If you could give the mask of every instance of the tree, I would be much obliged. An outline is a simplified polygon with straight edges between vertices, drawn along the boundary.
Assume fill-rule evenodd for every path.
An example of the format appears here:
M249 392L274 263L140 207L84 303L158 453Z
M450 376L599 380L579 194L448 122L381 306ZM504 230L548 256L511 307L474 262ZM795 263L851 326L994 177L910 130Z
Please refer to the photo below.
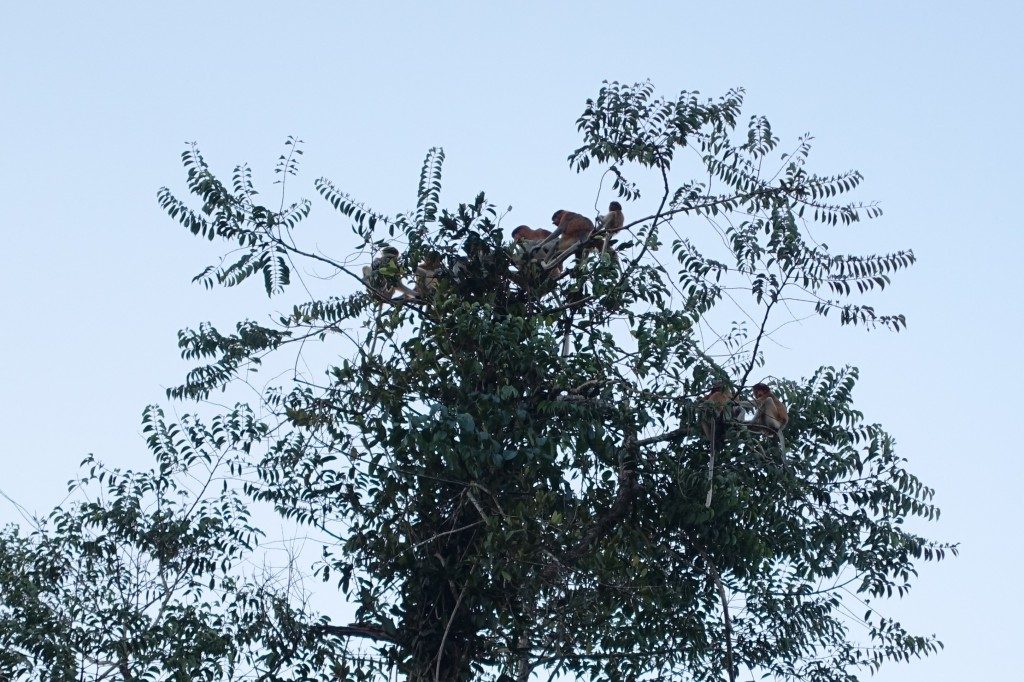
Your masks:
M882 213L876 204L838 202L863 179L854 171L825 177L806 170L812 138L804 136L785 154L765 117L753 116L741 130L742 90L708 101L685 91L673 100L657 97L651 84L605 84L577 121L583 144L568 157L574 171L603 166L618 197L639 206L647 177L657 189L653 212L630 221L618 262L607 255L578 259L559 280L532 266L513 267L495 207L482 195L453 209L440 208L442 150L427 153L413 211L389 217L364 207L324 178L314 182L319 195L349 220L364 249L400 241L405 268L437 249L449 266L432 297L377 302L348 263L302 245L300 224L312 210L307 199L286 206L283 182L297 173L301 142L291 137L278 165L283 197L277 209L259 204L249 167L236 167L229 184L219 179L193 144L182 156L196 208L163 188L158 201L194 235L234 245L229 255L194 278L206 286L234 286L260 276L268 296L289 296L301 262L356 280L349 296L303 299L269 325L245 319L229 334L205 324L178 335L182 356L198 363L168 397L201 401L241 383L261 364L286 359L291 373L268 384L254 407L241 403L209 420L190 415L171 423L156 406L147 409L143 423L158 467L148 472L109 471L90 459L77 486L98 496L56 511L32 533L7 529L0 568L0 665L27 679L371 679L395 670L416 681L485 678L526 681L538 669L590 679L735 679L744 670L780 679L849 680L884 663L933 653L940 644L876 613L874 601L908 591L918 562L941 559L956 547L922 538L905 528L909 517L937 518L931 491L906 470L890 436L853 406L857 369L822 367L807 378L772 381L791 411L784 445L736 422L713 451L697 426L709 416L700 398L715 380L745 391L768 365L764 341L801 310L848 325L899 330L906 321L856 299L889 286L891 275L915 261L911 251L879 255L838 255L809 237L808 224L845 228ZM325 538L322 558L308 569L357 605L354 622L339 624L318 613L290 580L260 580L241 569L262 534L250 511L266 502L281 516ZM754 320L709 338L734 303ZM567 334L574 352L560 352Z

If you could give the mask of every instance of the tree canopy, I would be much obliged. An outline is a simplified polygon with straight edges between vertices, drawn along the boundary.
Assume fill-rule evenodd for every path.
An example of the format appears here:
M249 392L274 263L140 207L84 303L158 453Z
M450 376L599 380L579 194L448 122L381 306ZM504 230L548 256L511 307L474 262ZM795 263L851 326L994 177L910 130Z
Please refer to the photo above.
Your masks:
M773 376L765 341L799 316L821 316L847 326L900 330L904 315L878 312L867 301L915 260L911 250L875 255L837 253L811 236L810 227L846 230L882 213L878 205L847 200L863 180L856 170L824 176L809 170L810 136L782 145L764 116L743 117L741 89L710 100L692 92L661 98L650 84L606 83L576 121L582 142L567 158L573 171L601 170L628 214L616 251L568 260L560 277L514 257L499 210L482 194L446 209L441 202L443 151L432 148L425 157L413 210L390 216L364 206L325 177L314 181L316 192L352 226L360 251L342 256L323 253L304 229L313 201L286 201L285 181L298 175L302 141L290 137L277 167L282 199L264 204L246 164L222 180L193 144L182 154L189 197L160 189L159 204L194 235L225 245L224 257L194 278L208 288L260 281L272 302L288 300L286 310L252 311L229 332L205 323L178 333L181 356L196 363L169 399L200 402L196 412L171 420L155 405L142 417L154 468L123 472L88 458L72 488L79 494L29 531L9 526L0 537L0 672L15 679L326 680L330 679L513 680L562 673L584 680L735 679L741 674L826 682L850 680L885 663L930 654L940 645L934 636L917 636L875 610L877 602L908 591L919 561L939 560L956 547L911 533L908 520L937 518L932 491L908 471L890 436L853 405L857 369L823 366L804 378ZM765 379L790 409L784 443L734 421L713 451L701 430L709 386L727 383L739 397ZM354 267L387 243L400 248L395 276L405 276L434 250L444 263L432 294L380 302ZM294 557L276 570L255 570L252 562L281 518L319 540L320 555L310 563ZM259 388L258 398L214 411L212 396L250 383L255 369L277 363L289 369ZM312 575L355 610L348 621L302 586ZM335 296L315 297L301 280L310 267L334 277Z

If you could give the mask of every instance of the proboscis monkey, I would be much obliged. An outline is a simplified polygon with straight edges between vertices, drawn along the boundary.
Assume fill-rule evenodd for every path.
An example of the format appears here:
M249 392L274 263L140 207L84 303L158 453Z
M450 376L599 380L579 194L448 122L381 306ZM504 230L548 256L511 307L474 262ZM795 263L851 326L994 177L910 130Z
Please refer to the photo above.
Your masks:
M416 295L401 280L402 273L399 261L399 252L394 246L384 246L370 265L362 268L364 283L367 287L371 296L380 302L390 301L397 288L407 299Z
M716 449L723 442L727 426L727 421L731 415L730 403L733 397L732 389L723 383L715 383L710 391L703 399L705 413L700 422L701 431L704 436Z
M598 218L598 231L603 233L600 238L601 242L600 248L602 254L606 252L613 241L615 234L622 230L624 225L624 216L620 202L612 201L609 205L608 213ZM613 248L611 251L613 259L617 260L617 254Z
M784 403L774 395L768 385L759 382L752 387L753 397L753 402L756 412L750 424L756 426L762 427L771 433L779 435L782 439L781 431L788 422L788 412Z
M438 273L442 266L442 255L437 251L433 250L428 252L416 270L415 277L415 293L420 298L426 298L434 291L437 285Z
M552 235L551 231L543 228L533 229L526 225L520 225L513 229L511 235L514 242L535 242L543 240Z
M544 265L548 268L560 263L559 257L572 249L578 253L595 230L593 222L580 214L560 209L553 214L552 223L556 226L556 230L543 241L532 248L531 253L541 251L557 238L557 246L548 261L552 265Z
M512 231L511 235L514 242L519 248L514 250L512 258L517 267L521 270L532 254L534 247L542 243L552 235L552 231L542 228L533 229L526 225L519 225ZM540 258L543 262L554 248L553 242L550 248L541 253ZM552 273L555 277L563 271L559 266Z
M724 442L728 423L733 414L733 393L730 387L724 383L719 382L713 385L711 391L704 398L702 408L704 412L700 422L700 427L703 434L711 444L708 471L708 489L705 506L709 508L712 500L714 467L716 454Z

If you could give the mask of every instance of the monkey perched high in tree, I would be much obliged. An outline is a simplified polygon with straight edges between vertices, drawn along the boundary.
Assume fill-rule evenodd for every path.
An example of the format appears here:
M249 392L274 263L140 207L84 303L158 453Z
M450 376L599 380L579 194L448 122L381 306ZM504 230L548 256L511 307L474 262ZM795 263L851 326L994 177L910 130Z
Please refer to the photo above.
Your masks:
M609 250L609 246L613 244L615 236L624 228L625 220L621 204L616 201L610 202L608 212L598 218L597 232L601 235L599 239L599 246L601 253L611 253L613 259L618 260L618 256L614 247Z
M60 660L109 660L132 675L199 677L249 661L265 678L331 679L375 675L354 643L357 637L410 680L541 679L554 674L592 680L774 678L846 682L859 671L937 650L934 638L913 636L872 608L861 623L859 603L906 589L919 561L941 558L947 548L905 530L909 516L935 517L930 491L905 470L889 436L852 404L857 370L820 368L806 378L779 378L772 386L790 408L785 466L764 455L763 437L738 427L716 446L711 468L701 398L716 380L742 395L766 361L766 335L802 309L847 325L900 329L905 320L856 302L858 293L887 287L892 273L913 263L912 252L865 256L834 253L806 236L805 223L849 226L880 213L873 204L834 203L861 183L858 172L821 176L808 170L808 138L781 152L767 120L756 115L740 130L741 91L708 101L690 93L659 99L649 84L603 86L577 121L583 143L568 158L577 172L599 163L614 174L617 197L631 202L630 243L618 249L619 260L585 257L544 288L523 286L492 205L482 196L449 210L440 208L441 151L428 153L414 210L392 217L371 212L322 178L314 185L348 221L362 245L387 241L400 247L400 263L426 263L417 296L385 309L346 263L317 250L298 227L311 205L301 201L282 211L255 205L244 167L229 190L194 148L185 153L189 189L202 203L196 211L164 189L160 203L194 233L223 239L241 254L203 272L199 281L232 285L261 273L268 293L299 297L269 326L245 320L233 334L205 326L180 333L183 356L203 360L169 396L203 399L281 358L257 410L237 406L206 429L188 417L181 426L153 417L146 427L160 464L152 476L224 482L202 495L263 501L323 538L322 558L311 569L355 606L354 621L339 623L310 612L294 589L254 591L226 572L247 542L203 542L239 522L227 512L193 528L160 505L122 505L108 515L122 549L138 545L131 567L151 556L165 563L191 543L203 549L184 580L194 601L237 604L224 614L169 609L153 614L90 596L90 613L119 615L59 641L89 643ZM46 604L46 627L72 628L79 582L50 562L63 557L59 542L17 545L0 603ZM293 265L304 261L345 276L304 283L330 289L314 300L290 285ZM156 520L179 544L153 544L135 529L149 507L167 515ZM52 649L31 645L32 629L23 629L4 642L38 664ZM61 523L79 548L102 509L82 508L90 523ZM176 632L203 633L208 658L170 655L192 641ZM650 198L626 176L638 167L660 178ZM97 562L96 582L138 569ZM575 353L560 353L559 333L571 336ZM554 241L573 236L562 214ZM14 579L30 566L34 582ZM329 352L310 353L318 339Z
M580 252L593 233L595 228L593 222L580 214L560 209L553 214L551 220L552 224L556 226L556 230L545 239L532 247L531 254L540 253L548 256L544 268L549 269L559 266L569 255ZM550 246L549 252L544 249Z

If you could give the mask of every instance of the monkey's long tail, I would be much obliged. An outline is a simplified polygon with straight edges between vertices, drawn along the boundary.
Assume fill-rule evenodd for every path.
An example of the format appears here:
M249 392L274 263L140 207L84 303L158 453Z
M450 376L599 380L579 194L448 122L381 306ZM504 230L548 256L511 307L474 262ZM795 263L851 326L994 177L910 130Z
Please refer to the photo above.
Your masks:
M705 503L705 508L710 508L713 494L713 481L714 467L718 443L724 443L727 425L724 416L720 415L715 417L715 422L711 437L711 450L708 468L708 490Z
M705 508L710 508L713 494L713 478L715 459L717 434L713 434L711 442L711 450L708 468L708 489L705 504Z
M565 328L563 334L563 338L561 352L561 357L565 358L569 355L571 344L571 338L573 313L570 309L567 313L565 324Z
M571 339L573 322L575 311L575 305L566 311L565 324L563 335L561 354L563 358L568 356L571 348ZM583 292L579 290L570 290L567 298L570 303L576 303L583 298Z

